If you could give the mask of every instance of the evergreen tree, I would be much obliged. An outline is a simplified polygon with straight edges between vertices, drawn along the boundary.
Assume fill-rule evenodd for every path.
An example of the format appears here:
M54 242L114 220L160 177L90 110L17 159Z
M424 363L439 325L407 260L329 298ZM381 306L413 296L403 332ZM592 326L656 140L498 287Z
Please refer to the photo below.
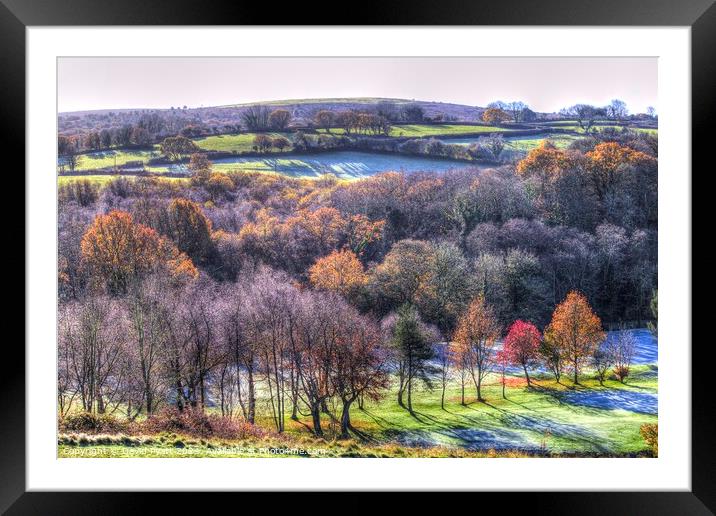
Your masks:
M434 357L434 352L430 341L428 332L414 307L408 304L404 304L397 310L397 319L393 331L392 342L398 358L398 362L400 383L398 395L398 403L405 408L403 397L407 392L407 410L414 415L412 404L412 391L415 382L422 381L427 388L432 389L432 377L436 372L436 368L428 362Z

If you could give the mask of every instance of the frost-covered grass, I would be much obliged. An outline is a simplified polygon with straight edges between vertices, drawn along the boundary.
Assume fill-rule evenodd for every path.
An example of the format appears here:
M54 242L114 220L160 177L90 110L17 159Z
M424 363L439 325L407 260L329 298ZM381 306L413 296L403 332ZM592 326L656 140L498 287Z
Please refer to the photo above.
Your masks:
M334 151L311 155L303 155L225 158L214 160L212 168L216 171L226 172L230 171L247 172L277 173L297 178L319 178L331 173L341 179L358 179L386 171L403 171L407 172L424 171L444 171L457 168L476 167L476 164L427 157L354 151ZM156 170L170 171L186 171L186 165L172 165Z
M625 385L610 377L602 387L591 371L585 371L579 378L580 384L575 387L567 374L559 382L545 372L534 372L531 376L533 385L529 389L522 374L514 368L506 377L506 398L502 396L501 376L492 372L486 379L482 391L484 402L477 402L473 382L466 384L466 405L461 404L460 385L456 377L451 378L446 391L445 408L440 408L441 390L438 382L432 392L421 386L413 394L414 416L398 405L395 383L378 402L366 400L363 411L355 402L351 412L355 440L335 441L339 424L326 414L321 417L326 439L317 439L310 434L311 418L302 415L297 422L290 419L291 408L287 402L285 425L287 431L281 437L273 433L268 399L263 387L259 386L258 423L269 433L264 437L248 438L239 442L205 441L173 435L139 436L123 445L122 436L100 441L93 437L60 437L59 455L63 457L188 457L306 456L299 454L256 450L263 447L286 449L298 447L325 450L311 456L367 456L384 457L445 456L543 455L618 456L649 455L649 449L638 432L642 424L658 422L658 374L656 342L646 330L637 330L636 357ZM173 446L178 439L182 446ZM330 407L337 413L340 407Z
M151 158L160 156L159 150L156 148L153 150L110 150L79 154L76 170L92 170L104 168L119 167L130 161L141 161L145 163Z

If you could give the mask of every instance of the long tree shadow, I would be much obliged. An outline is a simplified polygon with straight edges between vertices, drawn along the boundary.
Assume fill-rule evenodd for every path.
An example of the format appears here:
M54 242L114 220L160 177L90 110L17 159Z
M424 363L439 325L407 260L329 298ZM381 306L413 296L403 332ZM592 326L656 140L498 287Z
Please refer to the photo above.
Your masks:
M349 431L359 438L362 442L371 443L376 443L379 441L367 433L356 428L350 423L348 426Z
M604 436L578 425L556 421L545 418L519 414L508 411L486 401L477 406L469 405L465 407L494 420L495 427L490 426L484 419L478 420L472 417L458 414L472 422L475 426L480 427L479 431L484 433L485 427L490 432L497 435L516 429L535 433L541 437L548 432L552 435L590 447L594 447L601 452L611 452L610 448L599 443L605 440ZM461 432L475 433L476 429L472 427ZM530 440L531 445L522 449L535 448L534 442ZM480 406L490 409L481 411ZM520 435L514 431L512 435ZM523 442L525 437L520 436Z

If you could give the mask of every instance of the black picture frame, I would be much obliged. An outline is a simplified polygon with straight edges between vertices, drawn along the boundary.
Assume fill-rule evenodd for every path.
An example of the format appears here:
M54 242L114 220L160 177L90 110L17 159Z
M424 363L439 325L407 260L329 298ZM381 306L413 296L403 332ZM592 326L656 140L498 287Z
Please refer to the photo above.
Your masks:
M0 0L0 95L2 110L0 126L7 148L22 149L25 145L25 30L27 26L102 25L343 25L350 21L352 25L426 25L687 26L691 28L692 74L692 169L712 169L709 127L713 122L716 88L716 7L713 0L539 0L503 0L496 2L446 0L431 2L427 0L362 2L345 10L327 2L282 3L279 9L267 4L248 4L244 2L200 2L185 0ZM716 456L714 452L714 401L708 384L710 343L694 341L692 348L692 448L692 488L691 492L509 493L511 507L516 509L521 506L533 513L565 514L577 512L583 514L611 513L622 514L713 514L716 509ZM135 512L148 507L149 500L159 502L164 512L188 512L193 504L205 502L187 493L69 493L25 492L25 354L20 346L15 346L13 363L21 366L11 369L6 367L0 377L3 404L0 424L0 509L10 514L106 514ZM19 243L22 225L6 225L6 229ZM24 153L17 152L17 170L25 170ZM506 493L486 493L479 496L501 497ZM217 494L215 499L225 501L230 494ZM21 269L20 256L15 256L17 270ZM302 503L311 502L301 494Z

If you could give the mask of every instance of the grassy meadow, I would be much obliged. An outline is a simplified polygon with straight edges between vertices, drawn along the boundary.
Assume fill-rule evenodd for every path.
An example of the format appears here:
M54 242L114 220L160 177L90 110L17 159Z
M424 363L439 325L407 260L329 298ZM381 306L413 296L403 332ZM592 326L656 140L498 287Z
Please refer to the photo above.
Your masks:
M208 151L233 152L239 153L242 152L249 152L253 151L254 141L257 133L246 133L217 135L199 138L194 139L194 142L200 149ZM290 140L290 134L286 133L277 133L263 133L272 138L280 136L286 137ZM283 152L289 151L292 147L288 146ZM278 150L272 148L272 152L278 153Z
M174 434L124 436L60 435L57 454L61 457L254 457L303 456L297 452L285 452L293 448L312 450L309 456L324 457L352 456L373 457L472 457L546 455L551 456L630 456L648 454L648 448L639 432L641 424L657 422L658 367L654 364L640 364L633 367L627 382L623 384L612 378L605 381L603 387L591 374L583 374L577 387L565 376L558 384L550 374L531 374L532 386L528 388L524 376L515 373L506 375L505 397L503 399L501 376L495 373L488 375L483 386L483 402L478 402L471 379L465 386L466 404L461 405L461 385L455 377L449 381L445 393L445 407L441 407L442 386L437 382L432 391L420 386L413 393L413 415L397 404L397 385L393 385L379 401L366 400L362 410L355 402L351 411L353 439L338 440L339 423L323 413L322 425L326 434L325 439L312 436L310 417L300 415L296 421L290 419L291 407L287 402L286 431L280 435L273 432L268 397L259 390L257 424L267 432L262 436L238 440L206 439ZM329 407L333 413L340 413L339 407Z

